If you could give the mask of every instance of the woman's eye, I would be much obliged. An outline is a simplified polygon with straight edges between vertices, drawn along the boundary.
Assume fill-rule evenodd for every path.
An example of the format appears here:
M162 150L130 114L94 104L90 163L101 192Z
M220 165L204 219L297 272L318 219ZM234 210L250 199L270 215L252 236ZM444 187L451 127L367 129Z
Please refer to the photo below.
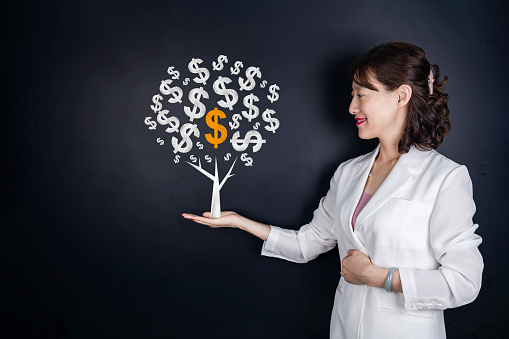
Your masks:
M356 95L360 98L364 96L365 95L360 94Z

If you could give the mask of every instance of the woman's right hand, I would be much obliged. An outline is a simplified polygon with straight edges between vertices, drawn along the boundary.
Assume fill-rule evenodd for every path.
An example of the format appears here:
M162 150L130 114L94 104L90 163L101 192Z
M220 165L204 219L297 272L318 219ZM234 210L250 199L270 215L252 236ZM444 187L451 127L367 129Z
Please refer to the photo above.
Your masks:
M252 234L265 241L266 241L270 232L270 226L244 217L233 211L223 211L220 218L210 218L210 212L203 213L203 216L199 216L187 213L182 214L182 217L189 219L201 224L206 225L212 228L230 227L242 229Z

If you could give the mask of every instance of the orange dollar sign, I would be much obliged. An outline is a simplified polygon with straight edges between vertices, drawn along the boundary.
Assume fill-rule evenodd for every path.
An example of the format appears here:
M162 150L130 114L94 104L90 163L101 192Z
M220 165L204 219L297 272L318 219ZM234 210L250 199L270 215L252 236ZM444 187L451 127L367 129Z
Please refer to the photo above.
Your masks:
M218 144L219 144L225 141L227 136L227 132L226 128L222 125L218 124L219 118L226 118L225 112L218 110L218 108L214 108L214 110L212 110L207 113L206 120L207 125L214 130L214 137L210 133L205 135L208 142L214 145L214 148L218 148ZM218 137L218 132L222 133L221 134L221 138Z

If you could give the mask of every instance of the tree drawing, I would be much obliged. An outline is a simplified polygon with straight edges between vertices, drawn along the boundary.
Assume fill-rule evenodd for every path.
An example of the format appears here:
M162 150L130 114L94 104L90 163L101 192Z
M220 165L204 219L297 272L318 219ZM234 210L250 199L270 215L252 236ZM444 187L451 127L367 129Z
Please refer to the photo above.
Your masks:
M161 81L159 92L152 97L153 104L149 106L156 116L154 121L152 116L146 116L144 122L150 131L157 131L157 126L163 126L165 134L156 138L157 144L163 147L166 135L176 133L171 138L175 164L179 163L182 157L186 157L186 162L213 182L211 205L211 218L218 218L221 214L220 191L228 179L234 176L232 172L239 156L233 158L231 153L240 152L240 159L248 168L253 165L252 153L258 152L267 141L260 132L264 130L275 133L280 125L279 119L275 118L276 111L270 106L279 99L279 86L275 84L268 85L267 81L262 79L262 74L259 67L251 66L245 70L245 76L240 74L244 67L242 61L236 61L228 70L228 57L221 54L211 65L212 69L205 67L203 60L198 58L192 58L188 65L189 77L180 78L181 72L171 65L167 71L169 78ZM225 162L232 162L226 175L220 181L217 158L218 152ZM170 116L170 109L174 111L183 111L189 120L180 126L181 120L176 116ZM214 153L214 174L204 169L203 164L212 162L211 153ZM189 90L187 97L189 102L183 102L185 91L187 85L196 87ZM217 76L213 82L209 80L208 85L212 84L212 91L207 90L207 83L212 73ZM243 106L238 105L239 94L244 95L242 102ZM214 102L208 110L205 99ZM170 102L169 107L163 107L163 102ZM220 119L226 119L227 124L222 124ZM171 86L176 81L180 82L178 86ZM234 76L238 76L237 81L233 81ZM261 106L265 110L260 114ZM200 141L202 134L206 138ZM210 132L203 134L200 130ZM229 138L229 143L223 143Z

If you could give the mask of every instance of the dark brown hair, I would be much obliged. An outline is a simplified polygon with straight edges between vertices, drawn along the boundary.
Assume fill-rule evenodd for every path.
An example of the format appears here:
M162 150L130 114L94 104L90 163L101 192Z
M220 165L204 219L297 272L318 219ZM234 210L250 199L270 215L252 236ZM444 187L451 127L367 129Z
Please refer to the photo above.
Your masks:
M438 65L429 62L423 49L415 45L405 42L396 41L394 42L384 43L369 50L355 60L349 67L350 77L354 82L361 86L373 90L377 89L368 81L370 76L382 84L386 90L392 91L404 84L411 86L412 93L409 103L407 119L402 138L398 144L399 154L407 153L412 145L422 150L436 149L443 141L444 137L450 132L451 128L447 103L448 95L442 88L448 80L446 75L440 83L438 79L440 74ZM431 68L435 79L433 85L433 94L429 94L428 79Z

